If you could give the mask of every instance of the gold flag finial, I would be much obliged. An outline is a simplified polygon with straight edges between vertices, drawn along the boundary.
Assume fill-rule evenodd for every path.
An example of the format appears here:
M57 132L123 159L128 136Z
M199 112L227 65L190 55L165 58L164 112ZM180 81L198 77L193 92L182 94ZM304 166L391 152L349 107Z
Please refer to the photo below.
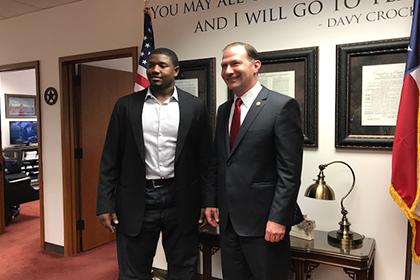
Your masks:
M145 5L144 6L144 12L145 14L149 14L150 16L149 12L150 8L149 4L149 0L144 0Z

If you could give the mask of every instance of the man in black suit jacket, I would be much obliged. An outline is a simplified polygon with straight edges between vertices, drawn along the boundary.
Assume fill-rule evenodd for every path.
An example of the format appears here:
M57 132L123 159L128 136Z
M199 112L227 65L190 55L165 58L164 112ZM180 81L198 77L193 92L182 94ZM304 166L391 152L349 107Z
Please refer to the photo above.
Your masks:
M158 48L151 52L148 60L147 75L150 82L149 88L121 98L116 102L109 124L101 161L97 203L97 214L102 224L111 231L117 233L117 249L119 268L119 279L151 279L151 267L160 233L162 233L162 242L168 264L168 279L191 280L196 270L198 239L198 225L202 196L208 168L208 149L211 139L208 116L205 105L197 98L175 87L175 79L179 72L178 58L174 52L165 48Z
M230 89L234 94L234 98L221 105L218 110L212 163L205 212L208 222L214 226L218 226L220 214L220 228L223 280L236 280L288 280L290 256L289 230L294 218L297 196L300 184L303 143L303 136L300 125L300 116L298 104L294 99L267 89L258 83L258 73L261 66L257 51L249 44L237 42L224 47L222 62L222 77Z

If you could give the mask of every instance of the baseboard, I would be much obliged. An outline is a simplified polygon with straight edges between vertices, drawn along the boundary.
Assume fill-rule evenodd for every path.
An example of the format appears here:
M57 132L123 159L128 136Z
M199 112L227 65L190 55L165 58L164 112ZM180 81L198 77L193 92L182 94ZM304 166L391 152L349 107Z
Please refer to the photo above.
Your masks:
M46 242L44 242L44 251L48 253L52 253L65 256L64 255L64 246L54 244Z
M166 280L167 278L167 271L163 269L155 268L153 268L152 273L154 275L152 276L158 278L155 280ZM196 277L195 275L194 280L202 280L202 275L200 274L196 274ZM220 280L222 279L212 277L212 280Z

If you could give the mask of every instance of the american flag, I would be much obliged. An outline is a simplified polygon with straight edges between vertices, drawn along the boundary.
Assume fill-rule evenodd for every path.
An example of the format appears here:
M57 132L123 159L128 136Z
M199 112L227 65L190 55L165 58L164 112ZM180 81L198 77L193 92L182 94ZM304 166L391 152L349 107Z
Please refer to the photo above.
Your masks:
M139 59L136 79L134 89L134 91L138 91L146 88L150 85L146 74L146 70L148 58L151 51L155 48L153 31L152 26L151 18L149 14L145 11L144 18L144 36L142 44L141 53Z
M420 29L420 0L414 0L413 17L405 74L401 94L395 134L392 155L392 173L390 193L393 198L403 211L410 223L412 231L412 256L416 262L420 262L420 214L417 206L420 206L420 184L419 177L420 141L419 137L420 129L419 106L420 84Z

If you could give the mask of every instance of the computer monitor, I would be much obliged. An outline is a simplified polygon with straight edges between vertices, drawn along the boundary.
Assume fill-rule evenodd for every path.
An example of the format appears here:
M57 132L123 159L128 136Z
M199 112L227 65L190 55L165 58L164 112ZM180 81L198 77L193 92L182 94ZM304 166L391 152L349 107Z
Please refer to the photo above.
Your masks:
M10 121L10 144L13 145L36 143L38 142L37 127L37 121Z

